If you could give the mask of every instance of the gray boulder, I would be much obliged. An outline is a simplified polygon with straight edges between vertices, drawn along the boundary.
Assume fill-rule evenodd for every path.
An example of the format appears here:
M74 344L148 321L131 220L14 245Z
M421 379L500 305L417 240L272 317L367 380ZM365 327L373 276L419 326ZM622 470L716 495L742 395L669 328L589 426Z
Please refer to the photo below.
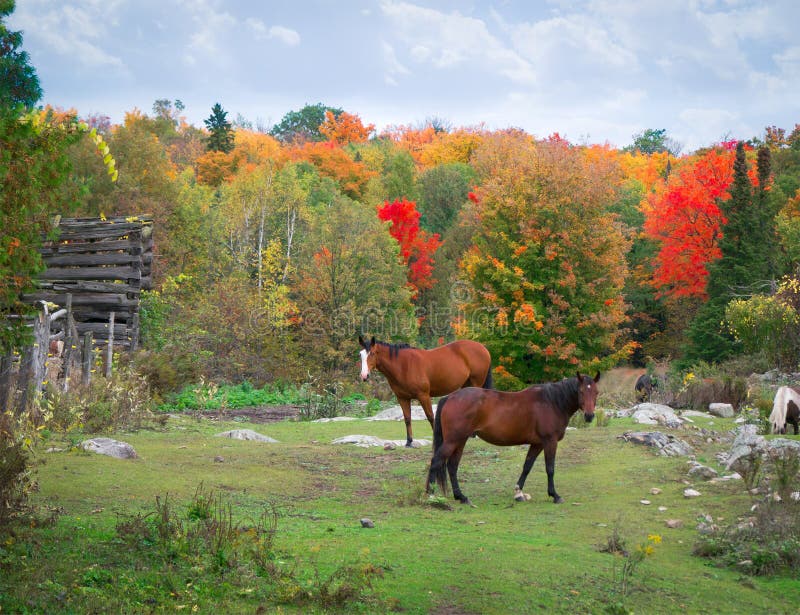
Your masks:
M731 404L723 403L709 403L709 413L715 416L722 418L732 418L735 414L733 406Z
M216 434L217 437L225 437L238 440L254 441L272 443L278 442L277 440L249 429L237 429L223 432Z
M86 451L121 459L135 459L139 457L136 452L130 444L104 437L100 437L87 440L80 443L79 447Z
M657 432L626 432L618 437L626 441L634 443L653 447L657 449L657 453L664 456L687 456L693 454L693 450L690 445L678 439L671 435L656 431Z
M674 429L680 428L684 421L675 414L674 410L670 407L665 405L653 403L642 403L634 407L632 417L637 423L654 425L659 424Z

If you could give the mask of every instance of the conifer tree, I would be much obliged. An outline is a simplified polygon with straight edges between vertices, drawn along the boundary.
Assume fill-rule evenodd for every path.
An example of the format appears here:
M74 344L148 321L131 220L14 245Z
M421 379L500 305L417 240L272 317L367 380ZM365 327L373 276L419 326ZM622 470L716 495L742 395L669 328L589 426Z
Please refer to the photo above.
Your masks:
M227 112L223 110L220 104L216 103L212 108L211 115L203 121L209 132L207 143L207 150L228 153L234 148L234 133L231 122L227 118Z

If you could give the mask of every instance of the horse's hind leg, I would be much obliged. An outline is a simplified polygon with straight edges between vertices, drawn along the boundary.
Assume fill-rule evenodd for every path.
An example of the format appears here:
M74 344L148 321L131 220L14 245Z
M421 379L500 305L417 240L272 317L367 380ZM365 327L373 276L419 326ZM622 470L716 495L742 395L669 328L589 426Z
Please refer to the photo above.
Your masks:
M538 456L542 450L542 444L531 444L528 451L523 467L522 472L516 484L516 490L521 492L522 488L524 487L527 477L533 466Z
M449 474L454 498L465 504L471 504L469 498L461 491L457 476L458 468L463 451L465 442L462 442L453 452L447 461L447 467Z

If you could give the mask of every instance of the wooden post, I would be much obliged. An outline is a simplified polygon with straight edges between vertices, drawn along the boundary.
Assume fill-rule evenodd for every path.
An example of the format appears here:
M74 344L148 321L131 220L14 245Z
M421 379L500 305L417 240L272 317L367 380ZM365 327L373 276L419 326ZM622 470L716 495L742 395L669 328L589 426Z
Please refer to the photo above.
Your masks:
M12 355L10 354L0 357L0 415L10 409L10 404L13 397L11 393L11 387Z
M113 346L114 342L114 332L115 312L111 311L109 318L109 327L108 340L106 352L106 357L105 376L107 379L111 377L112 371Z
M62 377L63 377L62 390L67 393L69 387L69 381L71 369L71 363L73 359L73 349L78 344L78 339L72 315L72 294L68 293L66 299L66 308L67 312L65 326L65 346L63 358Z
M42 310L34 320L34 345L25 350L23 363L21 367L18 388L22 388L22 395L18 409L18 413L24 412L37 399L42 390L50 335L50 320L46 303L42 302Z
M93 360L93 336L91 332L85 333L83 338L82 359L82 381L84 385L88 385L90 383L91 375L91 371Z
M134 352L138 349L139 337L139 311L138 306L132 317L130 325L131 336L130 345L130 351Z

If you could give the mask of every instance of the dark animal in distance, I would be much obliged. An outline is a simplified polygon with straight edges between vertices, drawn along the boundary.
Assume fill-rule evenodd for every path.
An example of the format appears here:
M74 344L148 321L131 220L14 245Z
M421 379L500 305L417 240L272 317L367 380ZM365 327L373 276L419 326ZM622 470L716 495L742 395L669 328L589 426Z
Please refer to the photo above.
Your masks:
M418 399L432 428L434 424L431 398L449 394L463 387L474 386L492 389L491 356L486 347L476 341L460 340L429 350L414 348L404 344L391 344L376 340L374 336L368 341L359 336L362 380L368 380L370 370L376 369L384 374L402 409L407 433L406 446L412 446L411 399Z
M555 460L558 442L564 437L570 418L580 408L587 422L593 420L598 391L599 372L594 379L578 372L577 376L554 383L534 385L518 392L504 392L474 388L461 389L438 402L434 428L434 449L425 490L430 493L432 483L437 483L444 494L448 473L454 498L464 503L471 503L460 489L457 474L465 443L473 434L496 446L530 445L515 491L516 496L521 495L527 477L537 457L544 450L549 495L556 504L563 501L556 491L554 484Z
M645 373L640 375L636 381L634 389L635 389L637 403L649 402L650 401L653 389L658 388L658 384L656 378L652 377L649 374Z

